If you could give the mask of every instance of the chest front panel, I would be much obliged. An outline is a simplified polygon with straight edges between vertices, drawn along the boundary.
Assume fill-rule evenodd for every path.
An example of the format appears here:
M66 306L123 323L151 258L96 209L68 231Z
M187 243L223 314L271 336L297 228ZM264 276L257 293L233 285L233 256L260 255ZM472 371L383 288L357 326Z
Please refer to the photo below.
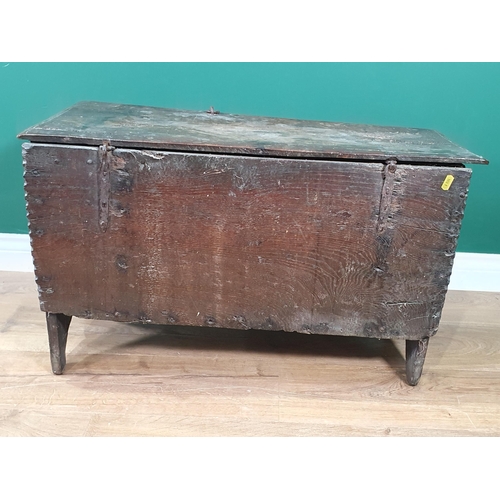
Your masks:
M420 338L436 332L452 265L471 172L466 168L346 161L299 159L191 153L119 148L103 153L98 147L45 144L27 144L24 151L27 204L35 265L42 309L82 317L159 323L264 329L361 336ZM449 189L442 189L446 177L454 176Z

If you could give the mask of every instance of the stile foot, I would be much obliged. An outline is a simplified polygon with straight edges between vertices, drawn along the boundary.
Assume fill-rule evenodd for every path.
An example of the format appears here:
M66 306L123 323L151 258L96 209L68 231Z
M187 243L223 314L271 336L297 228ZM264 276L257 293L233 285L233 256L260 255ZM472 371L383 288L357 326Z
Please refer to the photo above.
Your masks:
M406 340L406 375L408 384L412 386L417 386L421 376L429 341L429 337L425 337L419 340Z
M52 370L54 374L58 375L62 374L66 363L66 347L68 332L72 317L59 313L52 313L48 312L46 315L47 326L49 339L50 355Z

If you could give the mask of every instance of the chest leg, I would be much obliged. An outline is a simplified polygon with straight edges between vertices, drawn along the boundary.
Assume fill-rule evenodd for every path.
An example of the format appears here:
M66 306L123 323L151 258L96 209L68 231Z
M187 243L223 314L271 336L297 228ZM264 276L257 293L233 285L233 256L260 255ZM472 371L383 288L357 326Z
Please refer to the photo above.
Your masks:
M72 317L64 314L47 312L46 317L49 340L50 355L52 368L53 373L58 375L63 373L66 362L66 346L69 327Z
M429 341L429 337L425 337L419 340L406 340L406 373L408 384L413 386L417 385L421 376Z

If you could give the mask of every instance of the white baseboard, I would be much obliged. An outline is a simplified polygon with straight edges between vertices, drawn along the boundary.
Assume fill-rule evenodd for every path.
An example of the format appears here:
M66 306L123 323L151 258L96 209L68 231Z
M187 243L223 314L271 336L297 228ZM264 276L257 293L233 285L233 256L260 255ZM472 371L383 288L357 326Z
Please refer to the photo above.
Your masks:
M458 290L500 292L500 254L463 253L458 251L455 258L454 265L449 287L450 290ZM0 271L34 272L30 244L28 235L0 233Z
M449 286L449 290L462 290L475 291L500 292L500 254L492 254L470 253L457 252L454 261L453 269Z
M34 272L34 268L32 259L29 235L21 234L14 234L0 233L0 271Z

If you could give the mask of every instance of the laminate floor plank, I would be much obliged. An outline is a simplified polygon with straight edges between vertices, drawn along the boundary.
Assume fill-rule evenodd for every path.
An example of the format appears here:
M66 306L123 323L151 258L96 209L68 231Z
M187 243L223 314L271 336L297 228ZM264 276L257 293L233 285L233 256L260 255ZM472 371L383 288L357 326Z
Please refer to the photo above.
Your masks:
M70 328L67 350L68 361L64 376L55 376L51 372L44 312L40 312L34 277L29 273L0 272L0 436L500 436L500 294L452 291L448 293L439 332L432 338L419 385L410 388L405 381L404 341L267 332L130 324L74 318Z

